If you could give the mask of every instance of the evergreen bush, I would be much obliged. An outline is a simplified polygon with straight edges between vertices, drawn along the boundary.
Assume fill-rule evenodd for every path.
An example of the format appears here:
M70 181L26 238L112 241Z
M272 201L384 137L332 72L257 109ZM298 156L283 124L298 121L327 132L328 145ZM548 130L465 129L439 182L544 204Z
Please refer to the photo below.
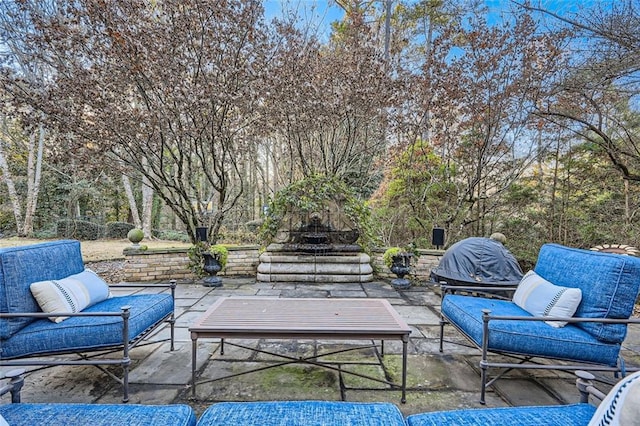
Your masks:
M106 224L106 230L105 237L111 239L121 239L126 238L129 231L134 228L134 225L129 223L123 222L110 222Z
M152 230L153 237L158 239L170 241L190 242L190 239L188 235L185 231L173 230Z
M105 234L105 226L93 223L88 221L64 219L57 222L56 233L59 238L72 238L82 240L96 240L103 237Z
M11 232L15 232L16 228L15 216L14 216L12 211L8 210L0 210L0 232L4 232L8 231Z

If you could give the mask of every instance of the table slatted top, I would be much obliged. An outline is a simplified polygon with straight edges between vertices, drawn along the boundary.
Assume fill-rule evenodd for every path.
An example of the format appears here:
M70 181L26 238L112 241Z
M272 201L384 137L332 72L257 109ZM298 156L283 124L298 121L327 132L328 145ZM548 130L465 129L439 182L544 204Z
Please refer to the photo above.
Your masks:
M385 299L339 299L237 297L239 298L220 298L196 322L189 330L193 333L205 335L213 335L217 333L227 335L271 334L291 336L318 335L336 336L349 335L375 335L408 336L410 328L390 304Z

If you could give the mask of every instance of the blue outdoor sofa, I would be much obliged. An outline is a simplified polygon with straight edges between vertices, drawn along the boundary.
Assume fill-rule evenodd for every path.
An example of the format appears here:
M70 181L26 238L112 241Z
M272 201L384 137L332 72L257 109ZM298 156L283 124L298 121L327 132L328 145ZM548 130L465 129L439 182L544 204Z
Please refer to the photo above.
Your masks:
M167 321L171 326L171 350L174 350L174 311L175 283L140 286L134 287L153 287L156 294L140 294L110 297L109 286L94 273L85 269L79 241L61 240L52 242L4 249L0 250L0 366L94 365L99 367L113 365L122 366L122 376L115 375L105 368L100 368L123 385L123 402L128 401L129 350L142 343L148 335ZM38 295L46 306L68 306L68 311L47 310L45 314L34 296L34 287L42 291ZM88 307L81 310L81 302ZM158 287L164 292L156 293Z
M52 403L30 404L20 403L20 391L23 385L22 371L16 370L9 373L10 383L0 387L0 396L11 393L12 404L0 404L0 425L25 426L44 424L51 426L85 425L98 426L124 425L137 426L325 426L333 425L340 426L435 426L448 425L487 426L586 426L590 421L603 418L620 420L640 418L640 372L622 379L606 396L593 387L593 375L587 372L576 372L578 378L576 382L580 395L580 403L558 406L520 407L509 407L444 411L414 414L404 418L398 407L390 403L370 403L317 401L222 402L209 406L197 421L193 408L182 404L165 405L115 404L58 404ZM588 402L603 401L598 408Z
M596 408L587 404L576 404L568 406L484 409L428 413L409 416L406 420L397 407L390 403L365 403L314 401L284 401L280 402L261 402L217 403L208 408L197 422L192 408L184 405L150 406L134 404L129 405L105 404L0 404L0 413L10 426L30 426L40 424L50 426L86 425L99 426L127 425L132 426L259 426L387 426L468 425L543 426L547 425L578 426L587 425Z
M178 404L165 406L132 404L34 404L15 403L0 405L0 426L3 420L11 426L30 426L37 424L52 426L84 425L99 426L125 425L134 426L338 426L415 426L440 425L549 426L586 426L596 411L595 407L587 403L574 404L562 406L528 407L512 407L488 409L460 410L415 414L404 418L398 407L390 403L367 403L324 401L269 401L265 402L226 402L214 404L207 408L197 421L193 409L186 405Z
M20 376L14 376L12 385L19 384L15 403L0 405L0 426L31 426L37 424L52 426L84 425L99 426L125 425L134 426L332 426L396 426L459 425L531 425L542 426L547 425L580 426L588 423L596 409L591 405L584 403L565 406L505 408L426 413L413 415L405 419L397 406L390 403L364 403L324 401L227 402L214 404L207 408L197 422L193 409L187 405L177 404L164 406L132 404L28 404L19 402ZM3 391L12 391L8 385ZM1 396L4 388L0 388Z
M197 426L229 425L240 426L354 426L358 425L375 426L558 426L588 426L592 420L596 424L636 424L628 421L637 422L640 417L640 373L629 375L618 382L606 396L593 386L594 376L589 372L577 371L576 385L580 394L580 402L567 405L553 406L505 407L442 411L413 414L404 418L397 406L389 403L367 403L324 401L227 402L214 404L206 409L198 421Z

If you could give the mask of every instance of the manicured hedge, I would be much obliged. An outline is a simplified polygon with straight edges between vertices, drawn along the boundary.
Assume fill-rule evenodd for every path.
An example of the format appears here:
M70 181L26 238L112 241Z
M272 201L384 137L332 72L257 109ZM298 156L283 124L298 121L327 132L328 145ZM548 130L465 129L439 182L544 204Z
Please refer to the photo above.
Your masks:
M72 238L82 240L95 240L104 237L106 227L102 225L96 224L88 221L64 219L57 222L57 236L63 238Z
M127 233L136 226L130 223L122 222L111 222L106 224L106 229L105 238L112 239L120 239L127 238Z

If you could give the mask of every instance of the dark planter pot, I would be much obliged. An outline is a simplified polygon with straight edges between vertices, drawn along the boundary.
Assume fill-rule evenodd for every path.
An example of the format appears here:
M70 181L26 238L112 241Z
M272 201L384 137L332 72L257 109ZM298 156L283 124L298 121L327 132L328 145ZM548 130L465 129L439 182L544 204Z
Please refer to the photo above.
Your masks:
M216 275L222 268L217 258L210 253L206 252L203 255L204 263L203 270L210 276L203 279L203 285L209 287L218 287L222 286L222 279L216 276Z
M409 280L403 277L410 272L410 264L411 254L407 253L403 253L392 257L392 265L390 268L391 272L398 276L390 282L392 286L397 289L406 289L410 288L411 284Z

